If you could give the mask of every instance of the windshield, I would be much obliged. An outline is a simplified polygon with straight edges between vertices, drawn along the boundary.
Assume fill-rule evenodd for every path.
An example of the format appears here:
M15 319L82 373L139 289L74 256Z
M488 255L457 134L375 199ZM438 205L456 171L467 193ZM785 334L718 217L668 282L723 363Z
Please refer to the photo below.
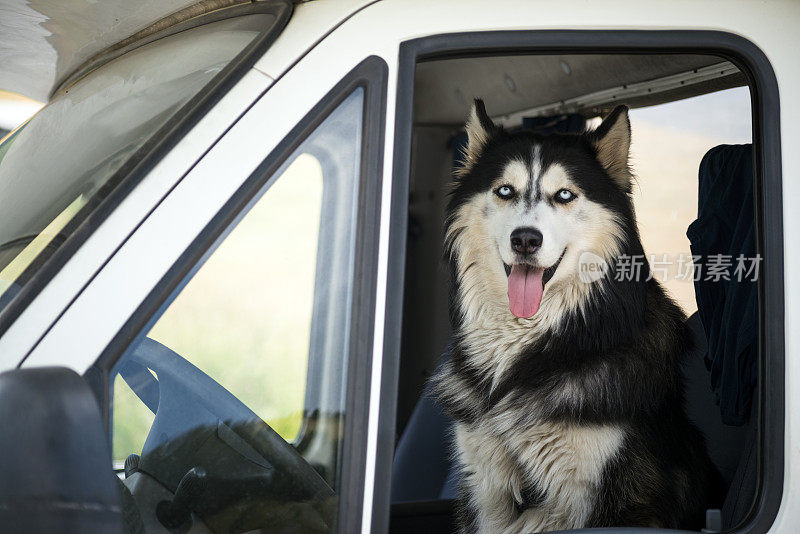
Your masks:
M180 32L137 48L104 65L59 93L26 124L8 136L0 145L0 313L77 226L109 194L108 180L191 98L200 91L238 54L276 19L271 14L253 14L224 20Z

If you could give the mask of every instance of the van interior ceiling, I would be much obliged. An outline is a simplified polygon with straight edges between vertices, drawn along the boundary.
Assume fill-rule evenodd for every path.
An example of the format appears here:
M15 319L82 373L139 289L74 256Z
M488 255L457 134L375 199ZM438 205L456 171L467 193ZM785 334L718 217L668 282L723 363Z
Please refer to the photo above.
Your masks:
M443 254L443 229L448 187L458 156L459 138L473 99L482 98L493 121L510 129L537 124L541 126L571 117L578 120L580 130L621 103L633 108L648 107L747 85L747 77L730 61L718 56L690 54L515 54L427 59L418 63L415 71L409 210L409 229L406 264L403 331L398 395L396 437L401 441L414 411L424 397L425 387L450 339L449 308L449 269ZM737 461L748 429L723 426L717 417L696 416L705 432L716 432L739 447L733 455ZM402 505L394 505L392 528L393 532L403 532L406 528L419 528L419 523L402 523ZM708 394L707 376L702 375L698 388ZM438 514L435 507L427 512L420 508L407 514ZM410 500L396 497L397 484L393 478L393 502ZM695 379L689 376L689 389L694 387ZM705 373L700 357L699 374ZM440 442L439 447L446 449L448 445Z

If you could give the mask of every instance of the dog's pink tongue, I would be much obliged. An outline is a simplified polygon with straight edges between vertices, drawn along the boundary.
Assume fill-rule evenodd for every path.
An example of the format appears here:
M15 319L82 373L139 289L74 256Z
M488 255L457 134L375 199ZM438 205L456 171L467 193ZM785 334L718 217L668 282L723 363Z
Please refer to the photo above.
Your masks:
M514 265L508 277L508 293L510 309L515 316L521 318L529 318L536 314L539 308L541 302L543 291L542 277L544 269L535 269L525 265Z

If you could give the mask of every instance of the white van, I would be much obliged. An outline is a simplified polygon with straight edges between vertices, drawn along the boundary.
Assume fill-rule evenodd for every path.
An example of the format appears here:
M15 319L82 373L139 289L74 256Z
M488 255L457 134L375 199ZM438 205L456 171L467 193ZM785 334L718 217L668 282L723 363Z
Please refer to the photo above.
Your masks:
M790 129L800 116L793 92L800 89L800 4L792 2L475 1L249 0L129 2L31 2L0 5L0 87L48 102L44 108L0 143L0 371L0 529L4 532L452 532L457 466L452 465L447 418L425 394L425 384L449 341L447 269L442 260L442 226L448 186L471 100L482 97L493 119L507 127L580 132L621 102L631 107L635 156L638 112L657 110L671 122L696 124L697 137L658 130L640 156L661 179L640 178L642 233L648 252L682 252L688 224L704 212L707 193L698 192L698 172L705 150L732 140L750 145L747 177L724 175L726 183L744 185L724 209L750 232L749 241L734 239L731 255L747 242L760 259L759 277L745 290L752 304L711 307L694 279L673 290L693 324L699 348L687 368L687 408L706 434L710 452L729 488L724 502L707 513L706 532L789 533L800 531L800 416L788 408L800 402L800 373L791 359L791 332L800 326L789 305L800 296L783 270L800 251L783 233L800 217L800 182L782 179L800 168ZM745 139L728 137L724 116L745 124ZM720 349L720 338L740 339L735 351ZM724 217L699 232L724 232ZM701 137L702 151L680 150ZM723 101L723 114L701 114Z

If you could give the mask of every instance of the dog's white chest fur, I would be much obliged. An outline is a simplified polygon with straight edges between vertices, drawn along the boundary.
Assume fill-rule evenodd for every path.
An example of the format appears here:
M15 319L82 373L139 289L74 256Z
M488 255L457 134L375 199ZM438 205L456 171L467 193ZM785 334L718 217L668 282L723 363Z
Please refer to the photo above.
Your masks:
M544 423L501 436L490 433L485 425L456 423L455 434L458 453L464 470L465 481L471 489L472 506L478 513L478 531L482 533L527 533L583 527L591 515L594 505L594 496L606 464L617 452L624 441L625 433L621 427L613 425L588 426L584 425ZM545 495L540 503L519 513L514 504L523 502L523 491L533 486Z

